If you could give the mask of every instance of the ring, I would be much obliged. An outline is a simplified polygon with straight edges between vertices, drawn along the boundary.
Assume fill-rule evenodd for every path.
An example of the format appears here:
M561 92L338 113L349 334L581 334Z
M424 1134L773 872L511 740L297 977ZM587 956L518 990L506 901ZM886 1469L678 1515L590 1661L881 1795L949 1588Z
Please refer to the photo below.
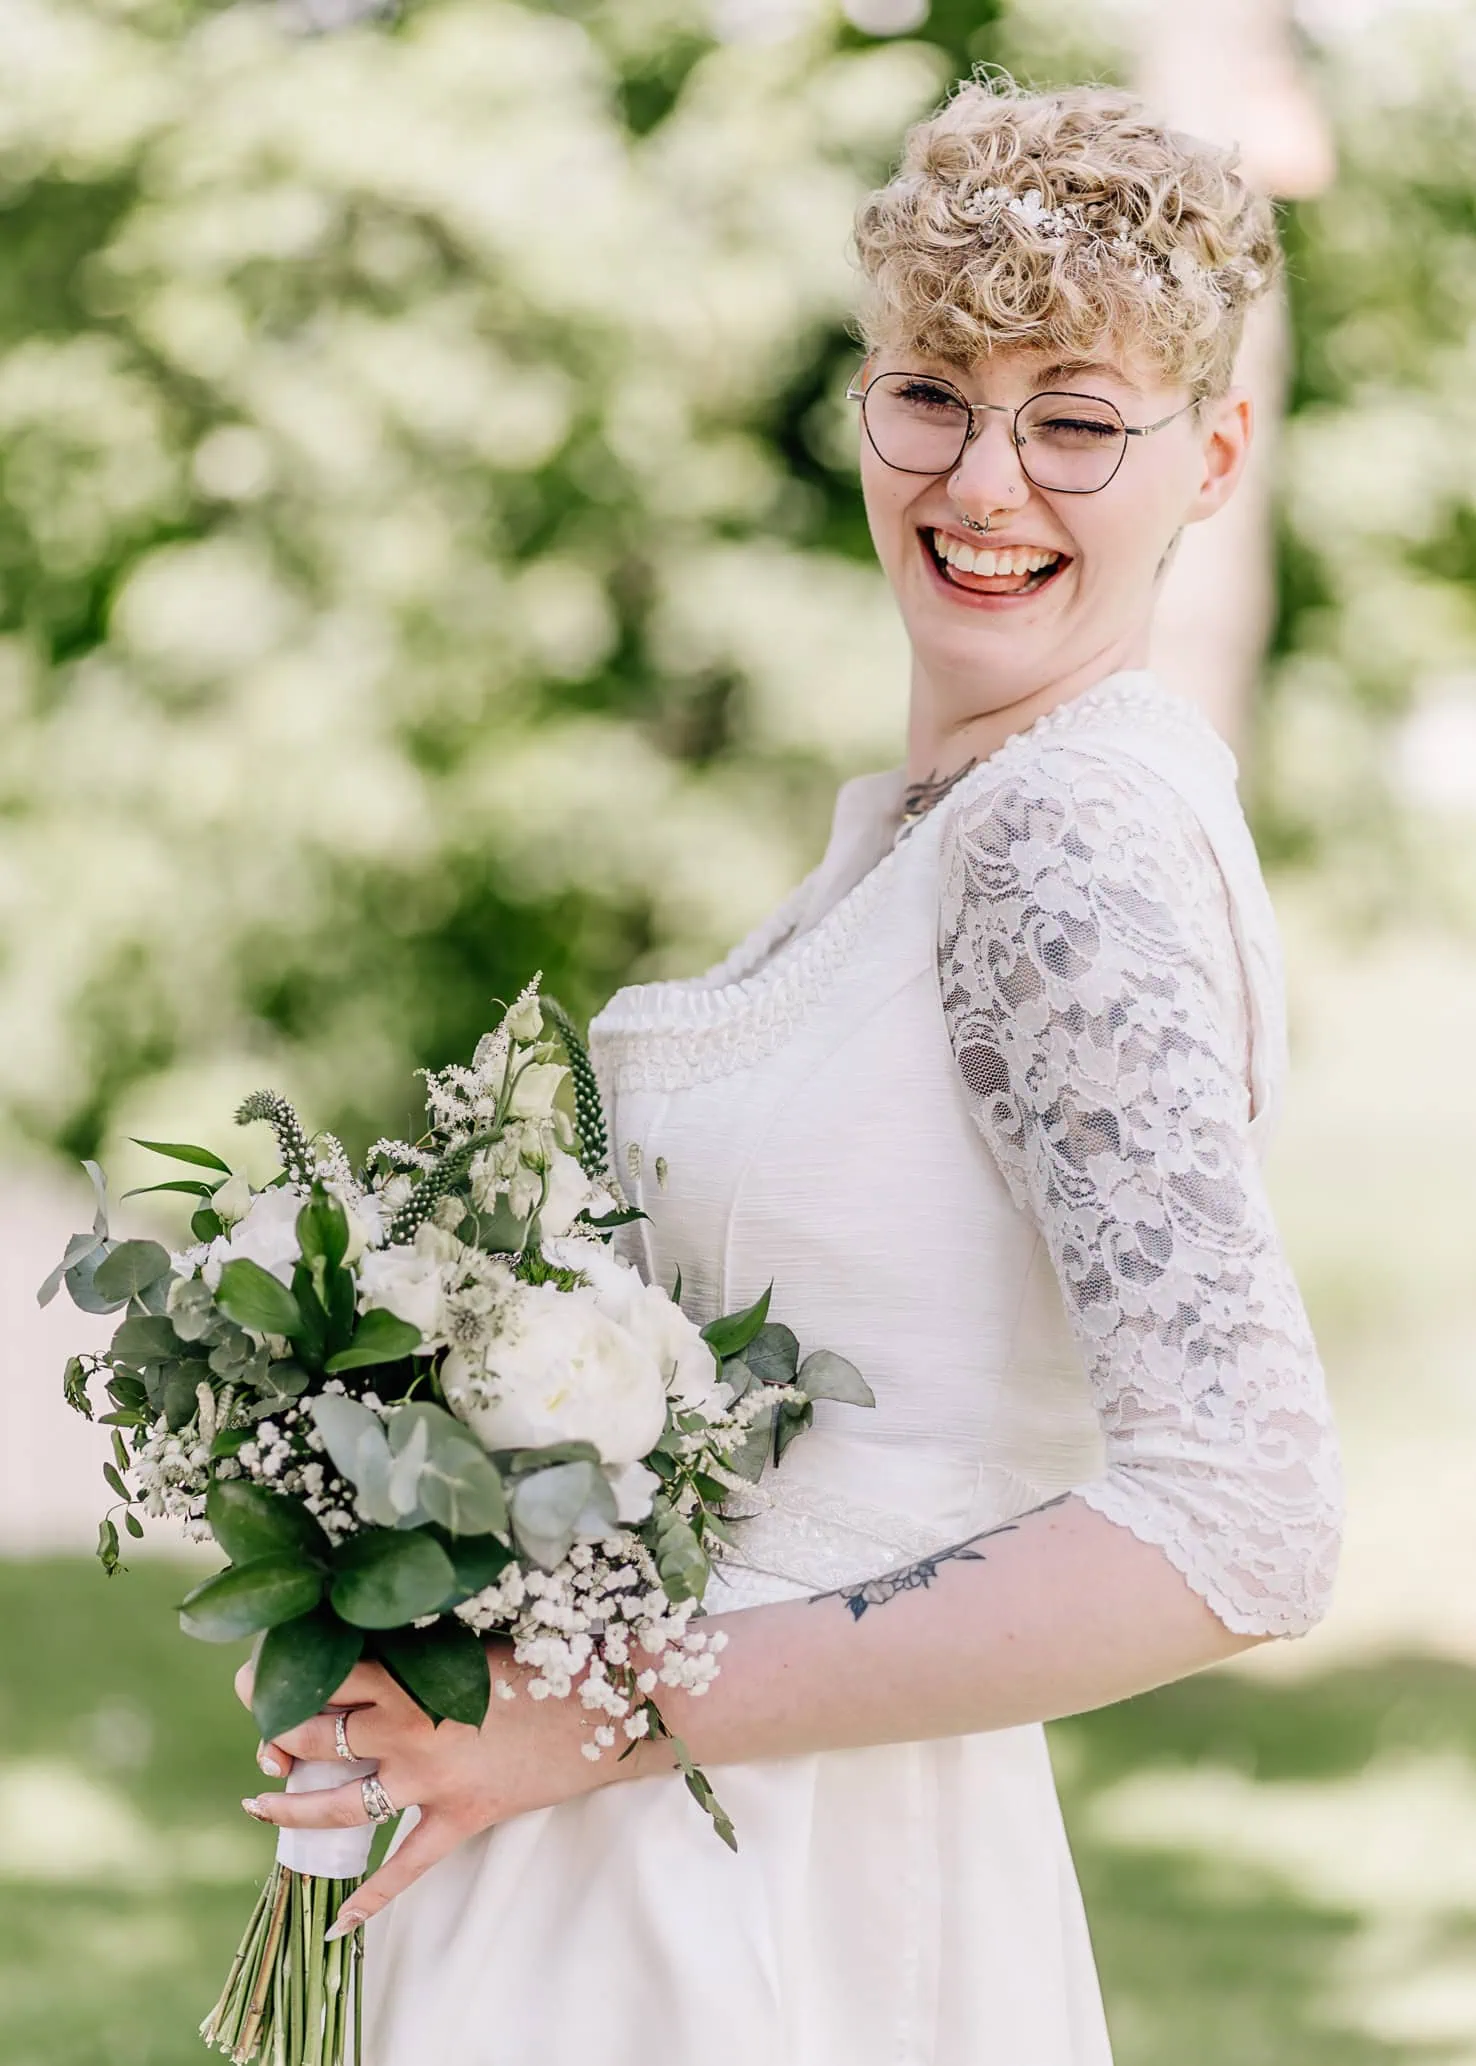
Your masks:
M347 1725L348 1715L346 1711L340 1711L335 1715L334 1724L335 1756L341 1760L348 1762L359 1762L347 1741Z
M398 1811L376 1776L370 1775L360 1781L361 1793L365 1809L370 1821L377 1824L394 1819Z

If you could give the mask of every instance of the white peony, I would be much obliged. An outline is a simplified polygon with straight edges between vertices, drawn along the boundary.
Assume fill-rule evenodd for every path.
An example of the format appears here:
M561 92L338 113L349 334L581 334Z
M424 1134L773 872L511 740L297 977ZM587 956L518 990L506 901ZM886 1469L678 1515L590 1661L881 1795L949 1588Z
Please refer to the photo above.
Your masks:
M212 1241L200 1273L211 1290L217 1289L225 1262L243 1257L255 1262L289 1286L300 1252L295 1225L304 1200L286 1186L263 1190L255 1196L244 1216L225 1234Z
M479 1369L454 1349L441 1368L441 1380L448 1403L489 1449L532 1447L572 1440L592 1442L605 1464L636 1463L652 1449L664 1430L667 1407L662 1373L651 1353L599 1308L589 1290L562 1291L547 1285L520 1288L505 1304L505 1330L483 1350Z
M571 1237L546 1246L548 1257L564 1267L581 1271L588 1279L597 1304L656 1358L670 1399L679 1410L701 1412L712 1420L726 1413L733 1400L732 1388L719 1377L717 1360L694 1322L656 1285L646 1283L634 1268L619 1261L606 1245L591 1239Z

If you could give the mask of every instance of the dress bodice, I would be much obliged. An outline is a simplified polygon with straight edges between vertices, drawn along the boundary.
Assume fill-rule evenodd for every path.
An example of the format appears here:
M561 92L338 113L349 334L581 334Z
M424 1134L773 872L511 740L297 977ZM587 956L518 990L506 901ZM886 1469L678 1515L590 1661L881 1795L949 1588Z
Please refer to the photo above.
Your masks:
M1072 1490L1162 1547L1233 1625L1306 1626L1308 1577L1309 1533L1334 1527L1331 1479L1301 1459L1296 1519L1285 1526L1231 1494L1251 1543L1237 1579L1224 1581L1200 1539L1219 1525L1205 1483L1246 1457L1268 1469L1253 1395L1228 1367L1254 1361L1242 1315L1215 1332L1237 1288L1264 1336L1271 1303L1253 1264L1268 1238L1247 1208L1223 1228L1235 1144L1220 1140L1220 1190L1191 1214L1174 1187L1187 1125L1193 1182L1203 1178L1203 1129L1164 1086L1197 1053L1197 1095L1253 1163L1279 1090L1285 1045L1274 925L1234 790L1234 760L1201 719L1143 674L1117 675L1018 734L899 839L900 772L846 784L823 861L773 917L705 976L620 990L590 1029L622 1184L648 1217L628 1231L639 1262L702 1319L750 1302L772 1280L774 1311L802 1341L850 1356L875 1390L875 1411L828 1403L763 1486L713 1604L775 1598L872 1576ZM1125 1222L1159 1225L1104 1295L1122 1230L1095 1198L1103 1141L1082 1161L1060 1116L1087 1095L1133 1182L1161 1185ZM1276 1440L1285 1448L1286 1384L1308 1386L1307 1426L1327 1424L1311 1340L1286 1315L1294 1372L1279 1364ZM1127 1411L1131 1358L1158 1373ZM1163 1066L1129 1052L1134 1018ZM1197 1330L1178 1321L1187 1303L1203 1306ZM1216 1275L1213 1299L1185 1291Z

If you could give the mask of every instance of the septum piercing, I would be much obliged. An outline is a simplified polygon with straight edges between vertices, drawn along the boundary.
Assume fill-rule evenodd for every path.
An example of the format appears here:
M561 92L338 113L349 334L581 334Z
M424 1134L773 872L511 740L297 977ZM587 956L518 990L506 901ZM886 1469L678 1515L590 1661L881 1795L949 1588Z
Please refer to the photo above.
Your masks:
M964 526L981 534L989 533L991 522L991 517L987 516L983 523L979 523L966 514L960 513L960 519Z

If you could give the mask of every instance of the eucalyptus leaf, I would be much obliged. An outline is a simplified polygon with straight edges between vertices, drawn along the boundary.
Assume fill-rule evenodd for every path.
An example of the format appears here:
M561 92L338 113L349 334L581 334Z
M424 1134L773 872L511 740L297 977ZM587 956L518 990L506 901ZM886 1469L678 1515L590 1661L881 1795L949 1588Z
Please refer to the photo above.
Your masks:
M664 1499L658 1498L650 1525L653 1551L663 1586L672 1600L701 1599L710 1573L709 1561L690 1523Z
M84 1259L92 1255L99 1246L98 1236L94 1233L78 1233L70 1237L63 1258L47 1277L37 1293L38 1304L44 1308L51 1302L67 1273Z
M206 1641L229 1642L308 1613L319 1601L323 1587L323 1573L316 1567L286 1556L267 1556L239 1566L231 1565L192 1590L181 1604L180 1619L184 1632Z
M125 1363L135 1366L178 1359L184 1346L170 1319L152 1315L133 1315L123 1321L115 1331L109 1353Z
M240 1326L259 1334L274 1334L291 1337L301 1329L302 1317L296 1300L286 1286L259 1264L247 1257L236 1257L224 1264L216 1294L216 1302L226 1314Z
M218 1340L234 1325L217 1309L212 1292L201 1278L193 1278L181 1281L173 1293L169 1316L180 1339L189 1342Z
M84 1158L82 1165L90 1180L94 1193L96 1204L94 1223L94 1235L100 1239L106 1239L109 1235L106 1177L99 1164L94 1160Z
M701 1330L702 1336L720 1360L728 1356L743 1353L766 1321L772 1290L772 1283L751 1306L740 1312L723 1316L711 1322Z
M117 1311L128 1302L126 1297L108 1297L97 1289L94 1280L99 1269L116 1244L105 1240L66 1271L64 1280L75 1305L82 1311L97 1314L105 1314Z
M465 1625L451 1618L445 1618L424 1629L407 1628L381 1634L374 1641L375 1652L422 1708L435 1719L448 1719L478 1728L485 1719L491 1691L487 1654L482 1640Z
M587 1461L556 1464L520 1477L512 1495L511 1516L517 1541L529 1556L544 1568L552 1569L563 1559L574 1539L575 1525L591 1497L598 1466Z
M456 1591L456 1573L444 1550L429 1533L371 1529L342 1543L336 1553L330 1600L343 1619L360 1628L393 1629L439 1609Z
M766 1384L787 1385L793 1384L799 1360L799 1343L793 1331L783 1323L769 1322L760 1328L742 1352L743 1360L755 1377Z
M780 1403L774 1430L774 1450L776 1462L780 1461L793 1439L812 1425L814 1414L814 1402L807 1399L801 1405L787 1399Z
M417 1481L419 1502L430 1517L454 1535L476 1535L506 1531L509 1513L500 1475L471 1432L451 1414L430 1402L414 1402L395 1411L388 1424L389 1443L398 1458L413 1443L423 1442Z
M771 1403L754 1418L744 1439L728 1456L728 1463L734 1473L748 1482L757 1482L772 1454L775 1407Z
M94 1278L95 1288L102 1297L125 1300L142 1291L170 1272L170 1254L160 1243L149 1240L127 1240L117 1245L98 1266Z
M597 1469L594 1474L589 1496L574 1523L575 1539L599 1541L610 1535L618 1526L618 1507L614 1492L605 1473Z
M286 1554L301 1558L325 1558L329 1555L329 1541L316 1520L298 1500L272 1491L245 1478L212 1479L206 1494L206 1518L214 1538L235 1565L243 1565L261 1557Z
M410 1516L419 1508L421 1475L429 1455L429 1435L424 1420L418 1420L409 1428L407 1438L400 1444L395 1443L393 1422L387 1431L392 1458L387 1487L390 1503L398 1516Z
M329 1608L321 1607L270 1628L263 1639L255 1663L251 1712L263 1739L270 1740L318 1713L338 1690L363 1652L363 1632L343 1622Z
M810 1400L829 1399L864 1407L875 1407L875 1395L854 1364L832 1351L819 1349L807 1356L799 1367L795 1380Z
M309 1409L332 1462L341 1475L355 1483L361 1439L376 1436L384 1441L387 1470L389 1451L380 1417L361 1402L337 1393L323 1393L311 1399Z

